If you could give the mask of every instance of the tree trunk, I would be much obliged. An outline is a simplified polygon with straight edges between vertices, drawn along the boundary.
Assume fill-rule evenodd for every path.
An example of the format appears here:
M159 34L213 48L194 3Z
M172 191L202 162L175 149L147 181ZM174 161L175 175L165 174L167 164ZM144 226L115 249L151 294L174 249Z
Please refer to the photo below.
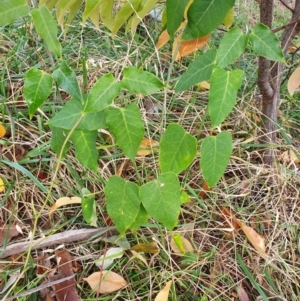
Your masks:
M264 143L270 144L269 149L264 154L264 162L268 164L272 164L274 157L274 153L271 144L276 143L277 133L277 115L280 103L280 88L282 81L282 75L285 67L283 63L272 62L265 58L260 57L258 67L258 85L262 98L262 103L263 125L262 129L264 134L261 140ZM290 9L292 13L291 22L285 28L280 40L284 54L286 54L294 38L300 32L300 0L295 0L295 4L293 8ZM260 0L260 22L272 29L272 24L274 4L274 0ZM287 10L288 8L287 4L282 0L286 7Z

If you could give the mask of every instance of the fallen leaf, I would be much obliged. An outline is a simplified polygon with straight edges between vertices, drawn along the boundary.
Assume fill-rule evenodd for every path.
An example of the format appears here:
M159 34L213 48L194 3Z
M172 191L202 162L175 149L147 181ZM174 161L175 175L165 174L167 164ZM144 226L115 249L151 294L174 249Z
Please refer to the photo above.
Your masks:
M238 220L232 212L231 209L224 207L220 206L219 208L223 215L227 223L234 231L238 231L240 228Z
M243 288L242 286L238 286L237 289L237 294L239 298L240 301L248 301L250 300L246 292Z
M114 272L105 270L101 272L96 272L92 274L87 278L83 278L90 286L94 291L100 294L108 294L118 290L124 288L127 284L126 280L121 276Z
M187 239L183 237L178 233L174 233L171 238L170 243L171 248L176 255L181 256L182 256L187 252L193 253L194 251L194 249L192 245Z
M195 85L198 89L199 88L200 91L205 91L210 89L210 83L206 81L202 81L204 82L201 82Z
M56 202L50 209L49 215L51 216L55 210L62 206L72 204L80 204L81 202L81 198L77 197L60 197Z
M289 53L294 53L300 46L300 41L295 45L293 45L289 47L288 52Z
M240 227L252 245L260 255L264 258L266 257L266 251L265 242L265 238L257 233L254 229L246 225L242 222L239 220L237 220L238 223Z
M287 87L290 95L293 96L294 93L297 88L299 87L300 83L300 67L298 67L291 75L288 81Z
M279 161L283 163L283 164L287 166L291 164L299 164L299 159L296 154L293 150L285 150L279 157Z
M5 188L5 187L4 183L1 177L0 180L0 192L3 192Z
M8 280L1 291L0 290L0 294L2 294L6 292L9 288L10 286L14 284L19 277L21 273L20 274L20 269L16 271L12 273L11 273Z
M207 196L207 192L211 191L211 189L205 181L202 186L202 190L200 191L199 196L202 200L203 198L204 200L205 196Z
M181 41L181 34L179 34L175 39L173 45L172 55L176 62L177 61L181 59L181 58L190 54L202 48L203 48L210 38L210 34L207 35L196 39L190 40Z
M131 250L133 250L137 252L141 252L155 254L159 253L159 251L160 251L156 242L151 242L147 243L140 243L132 247Z
M137 258L145 264L145 266L149 267L148 266L148 264L146 259L144 259L146 258L142 256L142 254L137 252L133 250L130 250L131 254L132 252L133 257L129 259L132 260L135 258Z
M159 292L154 301L167 301L168 299L170 288L172 284L173 281L171 280L169 281L168 281L163 289Z
M148 155L153 153L153 148L155 148L159 146L159 143L157 141L150 139L143 139L140 145L139 149L137 153L137 156L140 156L144 157Z
M72 266L72 258L70 254L67 250L63 249L60 250L56 250L55 253L56 259L58 266L58 274L62 276L60 277L62 278L74 275L74 277L70 279L54 285L54 289L57 301L79 301L79 297L77 293L75 277Z
M4 137L6 133L6 130L4 126L2 126L4 125L0 123L0 138Z
M13 225L7 226L8 225L1 226L0 224L0 245L3 245L5 238L7 238L7 242L11 240L11 238L12 238L20 234L22 234L19 226L15 225Z
M100 268L105 269L112 265L114 260L122 257L124 253L124 249L119 247L114 247L108 249L105 255L100 256L100 258L95 261L95 263L97 267L102 267Z

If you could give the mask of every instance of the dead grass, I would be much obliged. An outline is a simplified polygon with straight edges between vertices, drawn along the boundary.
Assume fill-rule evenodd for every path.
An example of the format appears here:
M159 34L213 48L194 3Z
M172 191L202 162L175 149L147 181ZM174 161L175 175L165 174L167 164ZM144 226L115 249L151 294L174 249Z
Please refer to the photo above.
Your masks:
M152 220L144 227L135 233L128 234L127 239L131 246L141 242L155 241L160 249L159 254L140 254L137 258L128 251L124 257L114 263L112 270L123 276L130 283L125 289L107 296L101 296L99 300L152 300L168 281L173 279L174 284L168 300L239 300L237 289L242 286L251 300L263 300L257 286L271 300L294 301L299 300L300 266L300 204L299 189L300 185L299 164L289 165L279 161L281 151L292 148L300 155L298 113L289 122L290 127L282 126L281 130L293 143L293 147L286 144L286 140L280 134L277 147L278 161L274 168L268 168L262 164L263 149L257 141L261 133L259 125L260 119L258 93L251 77L245 79L244 93L240 96L236 109L224 124L234 137L234 151L227 170L219 184L203 198L198 197L202 190L203 179L199 169L199 159L195 161L187 172L179 175L185 189L191 195L191 202L183 206L177 231L191 242L194 248L194 255L179 256L175 254L170 245L171 234ZM71 151L63 161L56 177L51 184L53 172L57 162L56 155L50 151L50 131L45 123L58 108L61 102L55 99L55 108L50 101L43 111L39 111L33 121L28 120L24 101L18 98L22 91L18 89L9 92L4 104L2 122L8 126L11 132L2 143L2 153L15 146L10 157L15 164L23 167L35 177L36 183L25 173L1 162L1 178L5 180L6 191L1 194L0 220L7 224L19 224L24 234L13 241L13 243L46 234L77 228L86 227L79 206L70 206L59 210L49 220L49 208L58 197L78 195L83 187L87 187L96 196L99 226L107 227L110 223L106 213L103 191L105 181L127 161L113 149L101 146L98 175L86 170L77 161ZM102 75L108 72L118 75L125 66L135 66L142 63L146 69L152 71L165 80L170 77L172 82L186 67L186 59L176 65L173 70L169 69L171 58L167 48L161 53L153 52L153 43L158 33L151 30L151 24L147 24L148 31L143 31L138 41L129 36L120 34L107 46L108 36L107 32L96 33L89 25L82 29L81 36L85 38L84 44L79 44L77 39L71 39L68 56L72 58L74 66L80 75L80 52L88 49L88 69L89 87ZM164 94L154 95L149 101L153 108L159 104L167 109L165 115L148 113L144 98L137 99L145 112L144 119L148 135L158 141L166 124L176 121L200 140L212 131L206 114L207 92L189 91L175 96L172 90ZM94 300L95 296L87 285L80 280L97 270L90 256L99 257L105 249L113 244L106 240L92 241L70 244L64 246L81 265L82 269L76 273L78 292L82 300ZM261 258L242 233L237 233L231 240L228 236L229 229L220 210L220 206L231 208L236 216L265 237L268 256L267 260ZM15 267L21 264L26 277L15 282L10 292L15 295L19 289L27 291L36 279L36 258L42 254L33 250L26 260L22 255L12 264L11 258L0 261L1 287ZM142 180L147 181L157 175L157 156L137 159L137 170ZM136 182L136 174L131 164L125 164L122 170L122 177ZM241 24L256 22L257 6L247 6L247 19L241 20ZM37 185L38 181L47 189L53 184L50 196L45 204L46 195ZM252 68L247 74L255 74L255 60L246 63ZM286 111L287 116L299 110L299 103L293 103L292 112ZM238 1L238 9L242 10L249 1ZM13 80L12 73L6 73L5 78L8 83ZM16 146L25 151L25 157L17 158L20 151ZM52 256L51 250L43 250L48 256ZM6 63L14 58L5 56ZM29 57L21 59L26 63Z

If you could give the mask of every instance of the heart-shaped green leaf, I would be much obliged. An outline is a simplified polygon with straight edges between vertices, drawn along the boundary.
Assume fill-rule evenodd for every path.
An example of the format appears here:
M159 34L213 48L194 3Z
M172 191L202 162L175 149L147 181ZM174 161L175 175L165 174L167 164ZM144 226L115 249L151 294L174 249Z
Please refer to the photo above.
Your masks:
M114 222L117 230L123 235L128 228L134 223L140 211L140 207L139 188L137 184L127 181L117 176L111 176L107 182L105 189L105 195L107 203L107 210L108 214Z
M170 124L164 133L161 139L160 144L160 149L159 162L162 173L166 172L171 171L177 174L181 172L191 164L194 159L196 155L197 149L197 142L196 138L192 136L188 133L178 124Z
M232 150L232 138L230 133L226 131L220 133L216 136L209 136L204 139L202 143L201 150L201 157L200 166L203 176L209 187L215 186L222 176L228 164Z
M155 180L143 185L140 189L140 196L142 203L149 215L159 222L161 222L167 229L171 230L177 225L181 202L180 197L180 186L178 178L174 172L168 172L163 174Z

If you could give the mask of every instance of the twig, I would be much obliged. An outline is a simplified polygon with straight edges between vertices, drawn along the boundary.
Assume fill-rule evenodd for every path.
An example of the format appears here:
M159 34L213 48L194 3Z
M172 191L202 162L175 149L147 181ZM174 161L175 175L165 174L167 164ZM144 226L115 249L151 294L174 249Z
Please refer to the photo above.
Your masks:
M117 234L117 233L114 227L106 227L108 228L84 229L74 230L70 230L52 235L48 237L38 239L31 241L16 243L0 249L0 258L4 258L13 255L21 253L26 251L30 248L31 250L43 248L64 243L69 243L77 241L86 240L95 236L104 236L104 234L113 235Z

